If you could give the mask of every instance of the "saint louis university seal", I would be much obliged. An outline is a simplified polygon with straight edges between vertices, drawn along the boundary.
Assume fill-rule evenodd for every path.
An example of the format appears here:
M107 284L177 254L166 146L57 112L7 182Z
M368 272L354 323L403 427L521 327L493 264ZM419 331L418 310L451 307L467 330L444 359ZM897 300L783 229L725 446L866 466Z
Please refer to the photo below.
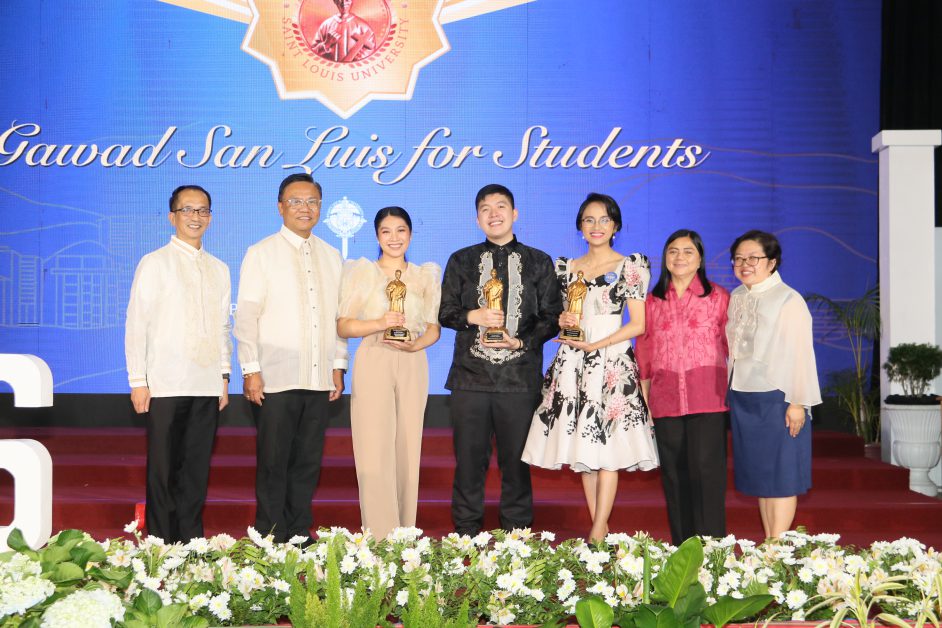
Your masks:
M440 24L440 14L444 0L249 0L252 18L242 46L243 50L267 64L271 70L280 96L284 99L315 98L344 119L373 99L407 100L411 98L419 69L450 49Z

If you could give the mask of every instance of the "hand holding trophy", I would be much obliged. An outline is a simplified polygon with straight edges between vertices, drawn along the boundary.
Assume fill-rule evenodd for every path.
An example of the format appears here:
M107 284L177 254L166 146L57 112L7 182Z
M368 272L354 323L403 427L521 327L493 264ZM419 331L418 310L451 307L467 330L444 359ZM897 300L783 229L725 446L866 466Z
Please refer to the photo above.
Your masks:
M482 287L482 292L487 308L491 310L502 311L502 304L501 300L504 288L503 284L497 277L497 273L496 269L491 269L491 279L486 282ZM484 333L484 343L492 342L496 343L504 341L507 330L502 327L488 327Z
M389 301L389 312L393 312L404 314L404 305L407 289L405 283L400 280L402 270L395 270L395 278L389 282L385 290L386 295ZM407 342L412 340L410 330L402 326L394 326L386 329L384 336L384 340L389 340L401 342Z
M583 277L583 271L578 271L576 279L567 286L567 312L581 317L583 310L584 301L587 294L587 285ZM581 342L585 340L585 334L583 329L578 326L564 327L560 330L559 338Z

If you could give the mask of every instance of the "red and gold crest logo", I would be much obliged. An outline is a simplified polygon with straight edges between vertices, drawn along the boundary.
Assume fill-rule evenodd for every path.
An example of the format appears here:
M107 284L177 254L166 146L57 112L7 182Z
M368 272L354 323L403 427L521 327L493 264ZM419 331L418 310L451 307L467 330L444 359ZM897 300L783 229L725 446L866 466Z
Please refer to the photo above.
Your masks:
M388 0L249 0L252 17L242 49L267 64L271 70L280 96L284 99L314 98L345 119L374 99L405 100L411 98L419 69L450 49L441 27L440 14L445 0L401 0L395 3Z

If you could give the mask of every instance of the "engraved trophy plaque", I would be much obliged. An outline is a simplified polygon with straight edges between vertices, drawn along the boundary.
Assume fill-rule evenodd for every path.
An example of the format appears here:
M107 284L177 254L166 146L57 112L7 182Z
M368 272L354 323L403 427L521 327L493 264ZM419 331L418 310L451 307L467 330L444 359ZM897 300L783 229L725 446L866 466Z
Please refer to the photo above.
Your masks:
M504 288L503 284L497 277L497 273L496 269L491 269L491 279L486 282L482 287L482 294L488 309L502 311L502 306L501 299ZM496 327L490 327L485 330L484 335L484 342L502 342L507 329Z
M395 278L388 283L385 292L389 302L389 312L396 312L404 314L404 304L407 290L405 283L401 281L401 270L395 270ZM384 340L403 342L411 341L411 333L407 328L400 326L396 326L385 329Z
M583 271L578 271L577 278L567 286L567 312L581 316L583 311L583 306L587 292L587 285L583 277ZM585 334L583 329L578 326L564 327L560 330L559 338L571 340L580 342L585 340Z

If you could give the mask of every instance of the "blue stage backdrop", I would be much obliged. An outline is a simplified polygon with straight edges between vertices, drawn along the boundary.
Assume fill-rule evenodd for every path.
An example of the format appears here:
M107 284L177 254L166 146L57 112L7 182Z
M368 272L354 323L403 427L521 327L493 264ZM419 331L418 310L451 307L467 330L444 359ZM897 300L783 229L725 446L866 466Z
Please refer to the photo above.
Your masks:
M664 237L679 227L695 228L705 237L710 276L732 288L727 248L736 235L752 227L778 233L784 245L783 278L799 290L842 298L859 296L877 280L877 165L868 148L878 122L879 0L735 1L633 0L570 2L554 0L354 0L357 26L338 39L330 36L330 21L338 10L331 0L154 0L101 2L8 0L0 5L0 351L38 354L51 365L59 393L125 393L123 327L129 288L138 259L170 238L166 201L172 188L183 183L201 184L213 194L214 219L204 245L231 267L234 296L245 247L278 229L276 186L285 175L308 168L324 186L325 203L316 234L354 257L377 255L371 220L380 206L402 205L415 217L410 260L445 263L452 250L480 241L472 198L482 184L501 181L516 193L520 215L516 230L521 240L555 255L580 255L584 248L573 222L578 205L590 190L611 194L620 202L626 223L616 242L618 251L649 254L657 274ZM850 364L829 320L815 322L821 374ZM454 336L448 331L430 351L432 393L442 393Z

